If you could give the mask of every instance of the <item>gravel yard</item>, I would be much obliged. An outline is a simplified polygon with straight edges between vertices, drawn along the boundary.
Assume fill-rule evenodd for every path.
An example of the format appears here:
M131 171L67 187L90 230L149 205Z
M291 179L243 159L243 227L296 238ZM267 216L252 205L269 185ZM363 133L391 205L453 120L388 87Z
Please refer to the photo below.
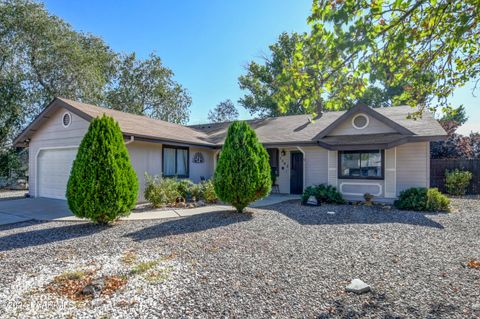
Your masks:
M403 317L450 318L480 317L480 270L465 266L470 260L480 260L480 200L454 199L455 212L448 214L428 214L352 206L303 207L296 201L279 204L262 209L251 209L251 215L240 215L232 212L203 214L181 219L121 222L109 228L78 222L27 222L0 227L0 317L74 317L99 318L137 317L264 318L278 317L355 318L364 317L399 318ZM59 275L79 270L95 272L97 276L117 275L127 280L126 285L111 296L101 296L92 300L74 301L47 291L46 287ZM345 286L354 278L359 278L372 286L372 292L360 295L345 292Z

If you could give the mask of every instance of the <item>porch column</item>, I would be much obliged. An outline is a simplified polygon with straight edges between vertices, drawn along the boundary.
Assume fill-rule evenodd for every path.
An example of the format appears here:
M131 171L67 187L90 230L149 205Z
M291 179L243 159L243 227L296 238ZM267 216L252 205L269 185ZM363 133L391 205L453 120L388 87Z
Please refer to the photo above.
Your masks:
M338 190L338 151L330 151L329 149L328 154L328 184L333 186L337 188Z
M386 198L396 198L396 147L388 149L385 150L385 168L384 185L385 191L384 189L384 194Z

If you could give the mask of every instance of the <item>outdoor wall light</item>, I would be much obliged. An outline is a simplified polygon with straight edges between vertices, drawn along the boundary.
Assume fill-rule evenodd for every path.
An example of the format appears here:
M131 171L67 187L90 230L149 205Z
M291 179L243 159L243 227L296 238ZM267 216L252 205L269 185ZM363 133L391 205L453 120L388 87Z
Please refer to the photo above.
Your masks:
M285 156L286 154L285 150L282 150L281 153L282 156Z

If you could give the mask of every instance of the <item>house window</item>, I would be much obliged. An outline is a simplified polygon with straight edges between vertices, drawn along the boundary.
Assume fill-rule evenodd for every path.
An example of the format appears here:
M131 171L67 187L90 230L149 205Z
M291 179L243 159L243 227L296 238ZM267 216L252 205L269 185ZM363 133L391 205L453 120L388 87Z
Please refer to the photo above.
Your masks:
M277 176L279 176L279 153L278 149L274 148L269 148L268 147L267 152L269 156L269 163L273 174L274 174Z
M349 179L384 179L384 150L371 150L369 151L339 151L339 165L338 178Z
M167 146L163 146L163 175L166 177L176 177L185 178L189 176L189 150L187 147Z

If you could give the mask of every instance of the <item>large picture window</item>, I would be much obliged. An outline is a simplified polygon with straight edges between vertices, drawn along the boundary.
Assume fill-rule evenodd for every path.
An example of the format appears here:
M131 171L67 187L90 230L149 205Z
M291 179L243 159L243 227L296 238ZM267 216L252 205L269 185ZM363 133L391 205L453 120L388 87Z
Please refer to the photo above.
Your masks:
M384 179L384 150L372 150L370 151L343 151L339 152L339 166L338 177L346 179Z
M185 147L169 146L163 146L163 176L168 177L176 177L185 178L189 176L189 149Z
M277 176L279 176L279 152L277 148L269 148L267 149L266 149L269 156L269 162L271 169L272 173L276 175Z

